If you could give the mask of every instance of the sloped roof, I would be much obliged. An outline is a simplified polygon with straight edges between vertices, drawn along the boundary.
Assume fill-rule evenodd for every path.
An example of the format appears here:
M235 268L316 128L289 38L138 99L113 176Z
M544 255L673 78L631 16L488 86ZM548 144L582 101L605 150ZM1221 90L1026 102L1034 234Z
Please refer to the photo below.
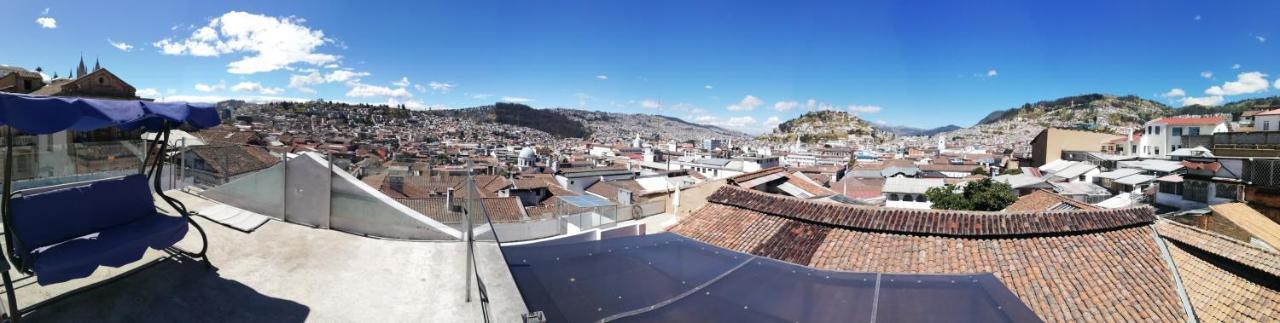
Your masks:
M1020 197L1003 211L1008 212L1041 212L1061 210L1097 210L1101 208L1095 206L1080 202L1052 192L1042 189L1038 189L1027 195Z
M1090 211L1022 213L964 212L876 208L813 202L726 186L708 198L709 203L672 228L673 232L725 248L823 269L871 272L920 273L960 273L991 272L1045 321L1113 320L1118 321L1178 321L1186 319L1169 267L1162 257L1149 226L1155 219L1154 210L1148 207Z
M1221 235L1161 219L1156 226L1159 236L1164 239L1198 318L1207 322L1271 322L1280 321L1280 282L1280 253L1264 250Z
M1271 220L1256 210L1243 203L1226 203L1209 206L1213 211L1227 219L1260 240L1280 251L1280 225Z

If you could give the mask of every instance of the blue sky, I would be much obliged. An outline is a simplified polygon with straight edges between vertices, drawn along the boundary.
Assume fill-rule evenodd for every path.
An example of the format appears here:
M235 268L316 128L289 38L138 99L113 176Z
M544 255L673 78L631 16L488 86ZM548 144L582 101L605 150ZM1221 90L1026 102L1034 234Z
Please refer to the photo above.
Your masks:
M1044 1L864 1L527 1L377 2L275 1L217 2L140 1L124 5L99 1L24 1L7 3L0 19L7 22L6 51L0 52L0 63L66 74L82 52L91 65L94 58L146 94L166 100L317 98L354 102L403 103L416 108L477 106L505 100L534 106L664 114L756 133L811 109L840 109L854 112L871 121L914 126L970 125L991 111L1034 101L1090 92L1133 94L1179 106L1188 102L1221 102L1280 93L1280 43L1280 1L1078 1L1049 3Z

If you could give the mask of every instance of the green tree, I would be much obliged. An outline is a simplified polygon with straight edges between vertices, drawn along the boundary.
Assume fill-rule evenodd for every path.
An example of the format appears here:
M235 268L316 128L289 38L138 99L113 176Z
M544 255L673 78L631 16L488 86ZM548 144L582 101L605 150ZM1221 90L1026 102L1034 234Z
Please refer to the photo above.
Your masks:
M948 184L942 187L934 187L926 191L925 195L932 203L932 209L960 210L995 211L1001 210L1016 201L1017 197L1014 193L1012 187L1007 184L986 179L968 182L961 190L955 185Z

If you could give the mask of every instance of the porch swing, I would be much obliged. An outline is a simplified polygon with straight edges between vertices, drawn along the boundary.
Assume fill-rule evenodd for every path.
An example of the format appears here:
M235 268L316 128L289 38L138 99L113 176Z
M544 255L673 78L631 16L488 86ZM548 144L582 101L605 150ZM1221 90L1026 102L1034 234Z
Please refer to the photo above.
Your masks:
M164 194L160 184L171 129L181 126L197 129L213 127L221 122L213 106L181 103L163 103L135 100L116 100L52 97L0 93L0 126L6 126L4 163L3 206L0 215L4 227L3 254L7 261L0 261L0 274L8 299L7 317L14 320L49 301L41 302L23 310L18 310L13 283L9 273L10 263L18 272L34 276L39 285L49 285L90 276L99 266L119 267L141 260L147 248L176 251L206 262L207 238L204 231L193 219L183 203ZM66 130L87 131L110 127L125 130L141 129L159 134L146 143L148 153L136 174L110 178L13 191L13 150L15 129L28 134L50 134ZM199 252L189 253L174 246L188 234L188 225L195 227L203 242ZM152 180L154 191L180 216L169 216L157 211L147 180ZM57 297L71 296L72 292Z

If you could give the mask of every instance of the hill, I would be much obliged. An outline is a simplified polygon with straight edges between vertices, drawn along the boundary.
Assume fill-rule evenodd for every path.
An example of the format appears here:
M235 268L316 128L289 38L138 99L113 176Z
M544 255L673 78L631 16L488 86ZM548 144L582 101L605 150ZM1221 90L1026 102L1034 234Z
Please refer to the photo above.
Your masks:
M1157 117L1175 114L1175 110L1159 102L1143 99L1133 95L1125 96L1118 96L1103 94L1085 94L1032 103L1026 103L1019 107L994 111L979 121L977 125L983 125L1018 119L1060 124L1064 123L1073 125L1084 124L1092 124L1094 128L1113 128L1138 124Z
M617 141L628 142L637 135L649 140L673 140L678 142L697 141L708 138L733 139L747 139L751 137L744 133L710 125L699 124L668 116L645 114L632 114L559 108L549 110L585 125L591 133L593 138L604 142Z
M1208 114L1229 113L1237 116L1246 111L1258 109L1275 109L1280 108L1280 96L1246 99L1227 103L1220 106L1210 106L1193 105L1187 106L1177 109L1179 114Z
M847 140L877 143L892 138L894 134L877 128L870 123L849 112L824 110L808 112L793 119L785 121L777 126L772 133L761 136L760 139L777 142L792 142L796 140L806 143L818 143L835 140L840 141Z
M530 128L548 133L559 138L588 138L592 133L583 123L551 110L535 109L526 105L515 103L497 103L493 105L452 110L437 110L429 112L432 114L449 116L481 122L489 122Z

